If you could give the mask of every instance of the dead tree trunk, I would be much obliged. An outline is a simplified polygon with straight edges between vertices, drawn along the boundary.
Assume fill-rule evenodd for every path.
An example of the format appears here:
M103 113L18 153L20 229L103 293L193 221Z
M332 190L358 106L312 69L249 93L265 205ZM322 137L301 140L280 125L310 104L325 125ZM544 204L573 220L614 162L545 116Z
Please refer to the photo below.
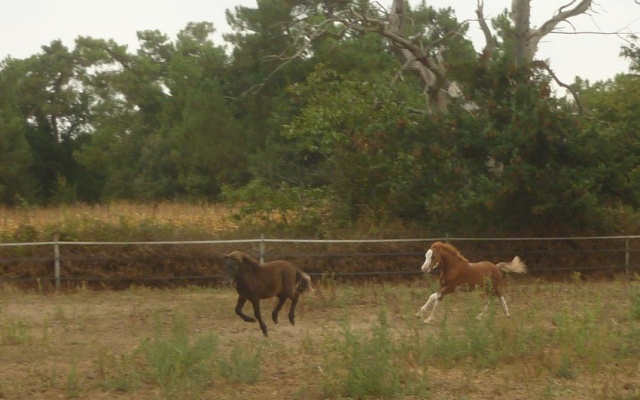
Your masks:
M407 4L406 0L394 0L392 6L391 11L388 17L389 22L387 32L383 31L380 33L389 40L393 51L396 56L402 63L402 68L398 73L397 77L405 70L413 71L418 75L424 86L423 94L425 95L428 105L433 104L438 111L447 112L448 97L447 90L450 85L442 58L435 56L429 54L429 48L420 47L410 40L402 36L402 29L406 16Z
M538 28L534 29L530 27L531 0L512 0L511 17L514 25L513 30L513 36L515 40L515 63L519 65L524 65L529 64L533 61L538 48L538 44L542 38L553 31L559 23L566 21L570 18L587 12L592 4L592 0L573 0L558 9L550 19L545 22ZM478 8L482 8L481 3Z
M512 0L510 17L513 23L512 35L514 40L515 56L514 61L516 65L523 66L527 65L545 69L555 82L569 91L572 95L581 110L581 106L577 94L570 86L559 80L545 61L534 61L540 40L555 29L559 23L567 21L571 18L586 13L590 8L593 0L572 0L567 4L559 8L550 19L545 22L538 28L531 28L530 18L531 10L531 0ZM484 34L486 41L485 53L490 52L495 44L495 40L484 20L483 11L483 0L478 0L476 14L478 15L480 27Z
M429 50L418 46L412 41L402 36L402 26L406 18L407 0L394 0L388 18L388 25L378 31L389 40L396 55L402 63L402 70L411 70L417 73L424 85L424 92L429 103L434 104L439 111L446 111L449 96L448 89L451 85L444 62L441 58L431 55ZM558 9L553 16L538 28L532 28L530 20L531 8L531 0L512 0L510 17L513 23L513 29L512 33L515 43L515 57L514 62L518 65L532 65L540 40L555 29L558 24L580 14L587 12L592 4L592 0L572 0L567 4ZM476 14L478 15L480 27L486 39L485 53L490 52L495 47L496 41L483 17L483 0L478 0ZM552 77L562 86L568 86L557 80L556 76L549 70Z

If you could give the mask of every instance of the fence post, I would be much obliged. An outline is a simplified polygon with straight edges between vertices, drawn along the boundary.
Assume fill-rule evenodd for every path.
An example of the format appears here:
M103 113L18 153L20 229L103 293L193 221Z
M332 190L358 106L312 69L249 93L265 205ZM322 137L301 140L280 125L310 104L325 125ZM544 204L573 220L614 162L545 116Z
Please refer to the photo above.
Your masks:
M628 278L630 273L629 269L630 265L630 254L629 237L625 237L625 273Z
M55 290L59 292L60 286L60 254L58 241L59 237L58 233L54 233L54 270Z
M265 257L265 247L264 234L261 234L260 243L259 256L259 260L261 264L264 263Z

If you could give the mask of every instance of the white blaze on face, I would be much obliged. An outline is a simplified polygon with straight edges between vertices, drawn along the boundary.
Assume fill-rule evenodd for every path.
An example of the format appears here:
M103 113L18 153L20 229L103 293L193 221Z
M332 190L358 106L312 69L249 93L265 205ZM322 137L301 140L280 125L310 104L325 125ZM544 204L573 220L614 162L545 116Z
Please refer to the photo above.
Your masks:
M425 256L425 261L421 268L422 272L427 272L431 263L433 252L430 248L426 253Z

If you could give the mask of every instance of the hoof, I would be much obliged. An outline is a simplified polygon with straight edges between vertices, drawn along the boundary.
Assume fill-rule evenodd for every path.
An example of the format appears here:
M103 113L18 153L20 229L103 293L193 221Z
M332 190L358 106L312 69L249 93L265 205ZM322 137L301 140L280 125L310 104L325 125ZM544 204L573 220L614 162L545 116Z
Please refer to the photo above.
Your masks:
M291 325L295 326L295 318L291 317L289 318Z
M483 316L484 315L480 314L476 316L475 319L477 320L481 320Z
M278 316L274 315L272 317L273 322L276 324L278 323Z
M414 315L417 317L421 317L422 315L421 311L419 311Z
M425 324L429 324L433 322L434 318L433 320L433 317L430 317L428 318L423 321Z

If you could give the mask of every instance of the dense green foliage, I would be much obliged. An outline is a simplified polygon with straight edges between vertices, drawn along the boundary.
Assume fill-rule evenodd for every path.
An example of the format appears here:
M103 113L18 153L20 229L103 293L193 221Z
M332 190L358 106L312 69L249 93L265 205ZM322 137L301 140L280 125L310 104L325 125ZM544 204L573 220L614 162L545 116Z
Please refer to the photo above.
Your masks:
M593 84L578 79L573 88L581 94L583 112L578 114L575 100L554 96L550 77L534 65L515 66L505 14L493 21L500 28L494 53L478 55L463 35L447 35L458 23L451 9L435 10L423 4L410 12L415 23L405 28L407 38L421 32L420 41L437 45L461 91L444 113L425 112L423 87L407 70L399 80L400 65L386 39L375 33L345 33L335 25L303 51L295 44L302 33L298 19L302 2L260 1L257 8L240 7L227 15L234 32L225 36L227 48L212 42L213 25L207 22L191 22L172 40L159 31L139 31L139 48L135 53L113 41L79 36L72 50L56 41L42 47L42 52L22 60L7 58L0 63L0 203L11 206L82 202L187 200L232 201L246 204L243 213L279 212L285 222L297 221L317 235L320 222L328 216L346 227L367 216L417 222L436 231L457 234L485 233L602 232L629 228L623 223L640 205L639 77L631 73ZM309 24L322 22L332 2L304 2ZM635 71L640 61L635 45L621 49Z

